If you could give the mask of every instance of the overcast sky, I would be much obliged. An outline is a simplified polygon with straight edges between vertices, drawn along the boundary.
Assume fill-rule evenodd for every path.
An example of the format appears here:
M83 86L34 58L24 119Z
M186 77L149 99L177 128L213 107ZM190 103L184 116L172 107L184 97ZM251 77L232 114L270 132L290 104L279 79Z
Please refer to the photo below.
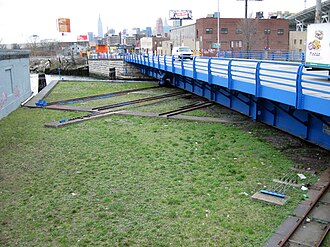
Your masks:
M32 35L37 35L42 39L48 38L69 41L75 41L77 36L93 32L97 34L98 17L101 16L104 32L109 28L114 28L117 33L123 29L131 29L135 27L139 27L143 29L148 26L154 28L156 24L156 19L160 17L163 19L169 17L169 10L192 10L194 21L192 22L184 21L183 24L191 24L197 19L217 11L219 2L221 17L227 18L232 17L244 17L244 1L230 0L126 0L122 1L118 0L98 0L94 1L88 0L57 0L53 1L39 0L0 0L0 43L21 43L30 42ZM298 12L304 9L305 4L305 0L265 0L262 2L257 2L249 1L248 13L254 13L257 11L263 11L267 13L271 11L283 11ZM59 18L71 18L71 33L63 38L57 31L56 20ZM316 0L307 0L306 4L307 8L315 5ZM172 21L168 21L168 24L172 25Z

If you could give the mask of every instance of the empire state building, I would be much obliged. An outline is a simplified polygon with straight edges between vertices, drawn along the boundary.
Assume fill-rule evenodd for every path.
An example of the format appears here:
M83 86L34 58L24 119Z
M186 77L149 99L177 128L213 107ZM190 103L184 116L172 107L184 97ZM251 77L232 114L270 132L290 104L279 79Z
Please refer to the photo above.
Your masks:
M101 38L103 37L103 28L101 18L99 13L98 26L98 37Z

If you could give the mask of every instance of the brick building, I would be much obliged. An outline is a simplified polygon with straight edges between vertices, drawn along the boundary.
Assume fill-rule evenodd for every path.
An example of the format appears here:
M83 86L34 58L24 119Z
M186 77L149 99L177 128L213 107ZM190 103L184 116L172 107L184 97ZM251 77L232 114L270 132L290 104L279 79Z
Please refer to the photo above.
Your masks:
M252 19L230 18L220 18L220 40L221 50L226 51L234 50L235 51L268 50L288 50L289 46L289 21L286 19ZM196 19L196 34L195 36L196 48L202 51L203 55L208 56L215 56L217 51L217 39L218 19L213 17L207 17L207 18Z

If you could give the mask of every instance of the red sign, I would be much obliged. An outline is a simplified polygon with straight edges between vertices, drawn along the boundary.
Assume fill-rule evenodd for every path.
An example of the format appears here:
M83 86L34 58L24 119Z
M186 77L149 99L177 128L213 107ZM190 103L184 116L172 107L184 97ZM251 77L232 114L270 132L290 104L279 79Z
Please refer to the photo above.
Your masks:
M88 40L87 35L78 35L77 37L77 41L87 41Z

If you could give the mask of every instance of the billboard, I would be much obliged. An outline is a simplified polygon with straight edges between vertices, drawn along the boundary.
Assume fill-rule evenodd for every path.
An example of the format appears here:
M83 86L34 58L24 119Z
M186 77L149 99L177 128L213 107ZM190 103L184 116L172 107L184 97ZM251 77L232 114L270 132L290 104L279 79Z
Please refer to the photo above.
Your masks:
M70 23L70 19L68 18L58 18L58 28L59 32L63 32L61 33L67 32L71 32Z
M319 68L323 68L330 69L330 47L329 43L330 37L330 23L320 23L318 24L310 24L307 29L307 36L306 59L306 64Z
M190 10L170 10L169 13L169 19L172 20L191 20L192 18L192 11Z
M96 52L103 53L107 53L108 51L108 46L106 45L96 45Z
M77 37L77 41L87 41L88 40L88 36L86 35L78 35Z

